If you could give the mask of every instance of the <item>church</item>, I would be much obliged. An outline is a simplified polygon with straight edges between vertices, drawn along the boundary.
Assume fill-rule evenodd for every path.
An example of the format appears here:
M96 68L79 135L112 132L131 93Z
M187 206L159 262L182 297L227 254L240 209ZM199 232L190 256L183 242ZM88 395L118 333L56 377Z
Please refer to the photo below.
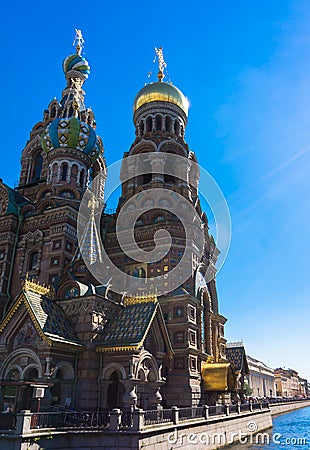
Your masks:
M181 407L230 402L239 395L245 371L242 352L227 352L224 334L225 317L219 313L215 276L218 250L209 230L206 214L202 211L198 195L199 175L196 156L186 143L185 134L188 117L188 101L182 92L172 84L165 81L165 63L161 47L157 50L158 66L158 80L142 87L133 101L135 136L123 158L120 176L121 193L116 210L111 212L105 209L105 185L108 174L101 137L97 136L95 114L84 102L84 84L90 73L90 66L82 54L84 39L77 29L75 52L64 59L63 67L66 83L60 100L53 99L43 113L42 119L34 125L21 155L21 168L18 186L13 189L0 180L0 401L2 410L36 410L39 398L41 410L63 407L68 400L75 410L92 411L133 408L154 409L176 405ZM189 233L176 211L186 211L187 205L192 208ZM80 218L83 202L87 214ZM135 247L129 241L129 237L134 238ZM163 251L169 241L169 251Z

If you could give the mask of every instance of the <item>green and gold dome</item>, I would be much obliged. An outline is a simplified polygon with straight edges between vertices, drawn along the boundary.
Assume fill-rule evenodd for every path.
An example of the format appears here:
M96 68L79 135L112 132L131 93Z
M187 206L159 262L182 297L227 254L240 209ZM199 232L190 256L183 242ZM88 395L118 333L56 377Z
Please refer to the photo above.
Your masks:
M160 101L163 102L168 102L176 105L182 109L186 116L188 115L189 101L179 89L173 85L162 81L158 81L149 84L143 87L138 93L135 98L133 108L135 113L142 105L152 102Z
M41 137L41 144L46 153L48 153L52 150L58 148L67 148L76 149L82 152L89 157L92 163L94 163L103 150L100 138L96 134L93 128L88 124L74 117L69 118L56 118L46 128Z

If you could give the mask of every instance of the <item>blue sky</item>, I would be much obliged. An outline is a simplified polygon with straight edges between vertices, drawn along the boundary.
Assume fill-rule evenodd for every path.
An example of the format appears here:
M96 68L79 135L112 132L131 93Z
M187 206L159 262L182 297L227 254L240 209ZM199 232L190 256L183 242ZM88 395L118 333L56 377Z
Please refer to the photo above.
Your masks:
M20 155L33 125L41 119L43 111L53 97L60 98L65 82L61 66L62 59L71 53L75 28L81 28L85 38L85 55L91 66L91 75L85 84L86 104L94 109L108 164L120 159L133 140L132 103L136 94L146 81L148 72L153 69L154 47L163 45L170 78L189 98L191 104L186 139L202 166L210 172L222 189L230 208L233 226L231 247L227 260L218 276L218 289L221 311L228 319L226 335L229 340L243 339L248 353L274 367L280 366L291 367L310 379L309 333L310 175L310 6L308 0L259 0L221 0L153 2L131 1L110 2L94 0L93 2L11 2L3 7L1 20L2 40L2 112L1 177L12 186L18 180Z

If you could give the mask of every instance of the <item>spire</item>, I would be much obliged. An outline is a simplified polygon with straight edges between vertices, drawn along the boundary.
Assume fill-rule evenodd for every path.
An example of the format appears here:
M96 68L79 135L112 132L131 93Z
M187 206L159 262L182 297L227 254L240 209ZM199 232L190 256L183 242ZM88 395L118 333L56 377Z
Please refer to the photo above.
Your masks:
M88 260L91 265L97 262L102 262L101 246L101 242L100 235L97 228L95 217L95 211L98 210L98 201L95 196L95 195L91 194L90 198L88 202L88 207L90 211L90 216L81 240L80 245L80 249L83 249L82 255L87 256Z
M75 29L75 33L76 33L74 38L73 45L73 46L76 45L76 51L78 55L82 55L81 54L83 47L84 41L85 43L82 33L83 32L79 29Z
M164 70L167 66L167 65L164 59L163 52L163 48L161 47L160 46L157 50L156 46L155 49L156 55L158 59L158 63L159 71L157 77L158 75L158 81L161 82L165 76L164 74Z

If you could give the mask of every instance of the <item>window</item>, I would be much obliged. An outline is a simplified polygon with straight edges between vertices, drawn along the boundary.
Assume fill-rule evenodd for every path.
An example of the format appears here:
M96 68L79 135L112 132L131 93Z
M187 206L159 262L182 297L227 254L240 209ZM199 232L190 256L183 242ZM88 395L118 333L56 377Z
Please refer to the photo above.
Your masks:
M159 131L162 129L162 120L160 116L156 116L156 121L155 119L156 125L156 130Z
M2 251L1 249L0 254L0 260L3 260L5 257L5 251Z
M166 118L165 125L166 131L171 132L172 130L172 121L170 117L168 115Z
M197 371L197 358L190 356L189 360L189 364L190 370L195 371Z
M66 250L70 251L71 253L73 246L73 244L69 241L67 241L66 244Z
M64 163L62 167L61 180L62 181L66 181L67 179L68 168L68 164L66 163Z
M58 266L59 264L59 259L57 258L52 258L51 262L51 266Z
M190 321L195 322L196 322L196 311L195 307L194 307L190 305L188 307L188 317Z
M174 313L174 317L183 317L184 315L184 308L182 307L175 307L173 311Z
M43 158L41 154L37 154L34 159L34 166L32 180L30 181L35 181L40 180L41 176L43 162Z
M189 342L191 346L196 346L196 332L192 330L189 330Z
M83 168L80 173L79 179L79 183L82 188L84 186L85 176L85 171Z
M61 242L60 240L58 241L54 241L53 244L53 250L58 249L61 247Z
M146 132L148 132L152 131L152 118L150 117L148 117L146 121Z
M35 270L37 269L38 259L38 252L33 252L30 254L29 263L29 267L28 265L29 270Z
M57 274L51 274L49 277L49 282L50 284L54 284L58 279L58 278Z

